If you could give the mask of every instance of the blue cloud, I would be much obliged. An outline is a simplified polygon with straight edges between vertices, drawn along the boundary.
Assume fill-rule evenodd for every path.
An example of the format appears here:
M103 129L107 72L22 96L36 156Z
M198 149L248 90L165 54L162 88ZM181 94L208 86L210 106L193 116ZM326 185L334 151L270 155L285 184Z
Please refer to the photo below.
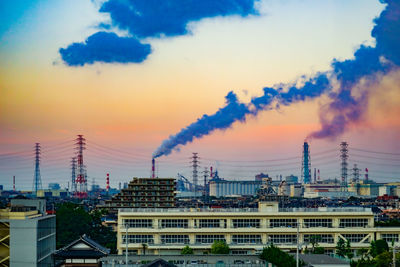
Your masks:
M257 0L108 0L101 5L100 12L109 13L111 20L111 24L100 24L99 27L108 30L113 26L129 32L131 38L120 37L111 33L99 32L89 37L85 43L74 43L64 49L60 49L60 53L64 62L70 66L81 66L85 64L92 64L95 62L118 63L138 63L143 61L151 51L151 47L140 43L140 39L150 37L161 38L188 34L187 23L194 21L198 21L205 18L236 15L244 17L257 14L254 4Z
M151 52L151 46L148 44L143 44L135 38L127 37L118 37L115 33L99 32L92 35L83 43L74 43L65 48L61 48L59 51L64 62L70 66L82 66L86 64L93 64L94 62L117 63L139 63L144 61Z
M258 14L253 5L256 0L160 0L132 0L128 1L116 0L109 0L102 5L100 12L110 13L113 25L127 30L133 35L139 37L149 37L174 36L187 34L187 24L192 21L197 21L203 18L221 16L238 15L244 17L253 14Z

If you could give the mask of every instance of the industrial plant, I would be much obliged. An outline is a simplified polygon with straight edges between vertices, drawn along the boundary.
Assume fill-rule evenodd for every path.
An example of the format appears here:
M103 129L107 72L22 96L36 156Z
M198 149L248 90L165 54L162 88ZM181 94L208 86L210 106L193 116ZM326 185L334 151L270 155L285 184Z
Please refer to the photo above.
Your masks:
M35 142L34 151L32 191L17 190L16 175L12 177L13 186L11 190L1 187L1 199L5 208L1 210L2 241L0 262L5 266L11 261L15 262L19 239L16 229L16 219L25 224L33 224L32 228L40 232L41 224L54 224L58 207L64 203L76 203L91 212L102 211L101 225L115 234L115 249L112 253L85 235L72 242L88 248L81 259L76 258L73 245L56 250L54 234L51 230L45 238L46 242L38 246L42 257L27 256L39 266L45 262L51 265L60 262L71 263L83 261L106 265L132 263L157 256L166 258L177 257L185 247L189 246L193 254L191 261L187 256L170 260L178 265L187 264L191 262L217 264L218 260L211 255L206 258L215 242L222 242L229 246L231 258L224 261L234 264L243 263L241 257L246 256L247 262L257 266L265 264L257 257L267 245L273 244L285 251L301 258L314 243L313 238L318 235L318 245L325 255L336 255L338 242L348 242L357 258L356 251L369 248L371 242L378 240L399 244L400 228L392 223L400 218L399 200L400 194L400 182L376 182L370 175L367 161L353 161L351 155L365 153L366 157L379 158L370 156L368 151L353 147L343 140L337 148L313 153L311 144L305 140L301 147L301 156L284 159L272 159L266 162L274 176L268 174L268 168L260 168L261 172L254 173L253 179L231 179L220 175L227 172L224 164L208 164L207 158L195 152L185 161L189 169L176 169L176 177L161 177L163 165L157 166L161 159L153 157L149 159L149 177L132 177L124 181L119 180L117 188L111 186L112 175L108 172L104 173L104 188L94 183L89 187L91 165L85 164L85 152L90 152L91 147L83 135L78 135L72 144L74 153L70 157L70 177L65 180L66 187L54 181L44 188L41 173L41 166L44 162L42 145ZM276 174L275 165L285 170L286 161L300 162L288 175ZM329 164L337 162L335 175L326 175L320 169L327 160ZM38 240L32 238L26 240L32 247ZM94 257L92 251L100 251Z

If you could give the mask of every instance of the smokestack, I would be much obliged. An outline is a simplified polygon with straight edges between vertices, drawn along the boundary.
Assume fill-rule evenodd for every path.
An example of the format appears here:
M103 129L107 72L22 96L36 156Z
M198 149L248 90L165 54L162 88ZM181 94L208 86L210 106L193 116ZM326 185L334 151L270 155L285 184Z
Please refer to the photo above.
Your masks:
M152 169L151 178L155 178L155 158L152 158Z
M109 192L110 187L109 174L110 173L107 173L106 184L106 191Z
M365 175L365 182L368 182L369 179L368 174L368 168L366 168L365 171L366 172Z
M13 176L13 191L15 192L16 191L15 184L15 176Z
M314 169L314 183L316 183L317 182L316 169L315 167Z
M318 169L317 173L318 171L318 181L321 181L320 176L320 170Z
M211 165L210 170L210 179L214 178L213 177L213 168Z

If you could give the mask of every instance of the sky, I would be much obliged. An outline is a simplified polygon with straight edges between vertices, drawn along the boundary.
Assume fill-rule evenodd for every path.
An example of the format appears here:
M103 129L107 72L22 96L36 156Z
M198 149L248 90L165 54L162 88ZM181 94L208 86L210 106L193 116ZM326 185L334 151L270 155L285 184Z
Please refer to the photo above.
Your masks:
M170 32L168 26L161 35L140 31L141 24L135 24L133 29L116 25L115 13L98 12L107 1L92 1L88 0L26 1L0 1L0 183L8 189L12 186L12 175L16 176L17 189L30 190L32 186L34 172L33 149L35 143L41 143L41 177L44 188L51 182L57 182L64 186L71 180L70 161L74 154L76 135L81 134L88 140L83 160L87 166L88 184L97 183L104 187L106 173L110 173L111 185L116 188L119 182L127 182L133 177L146 177L150 175L150 164L153 152L167 139L206 114L213 114L224 105L227 93L233 91L241 102L248 103L252 98L262 96L264 87L295 82L304 76L311 77L317 73L329 71L333 60L341 61L354 58L354 53L360 45L375 46L375 40L371 35L375 19L386 6L375 0L302 0L264 0L255 2L254 10L244 14L231 9L231 14L198 18L185 24L185 33ZM175 177L179 172L191 179L190 159L192 152L199 152L201 169L213 166L223 178L235 180L253 180L255 174L262 172L272 175L301 175L301 157L303 141L311 133L320 129L320 110L330 101L326 95L271 110L266 110L248 118L244 124L238 120L225 130L216 130L157 159L157 174L161 177ZM400 181L400 84L400 71L395 68L367 86L370 93L365 112L357 122L350 124L342 134L333 138L315 138L310 140L312 168L320 169L322 178L340 178L339 144L343 139L349 143L350 167L355 163L363 170L369 168L370 178L379 181ZM74 65L63 58L60 48L66 51L74 43L81 43L100 31L111 31L123 37L133 45L151 47L151 51L133 62L99 62L79 61L81 65Z

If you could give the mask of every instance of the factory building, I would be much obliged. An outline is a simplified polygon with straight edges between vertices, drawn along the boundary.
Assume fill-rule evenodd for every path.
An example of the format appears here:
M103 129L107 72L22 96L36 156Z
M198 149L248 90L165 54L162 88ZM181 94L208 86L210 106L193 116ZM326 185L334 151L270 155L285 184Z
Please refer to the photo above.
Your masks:
M67 198L68 196L68 191L64 189L40 189L38 190L37 191L36 196L41 198L44 197L50 197L63 198Z
M369 181L361 181L358 183L350 183L348 186L348 190L349 192L353 192L360 196L372 197L376 197L379 196L379 190L380 184L373 183Z
M298 208L279 208L277 202L260 202L258 209L199 209L195 208L187 209L120 209L118 215L117 248L120 255L125 253L127 248L129 254L143 254L143 244L147 244L145 254L179 254L182 248L188 244L193 250L195 254L209 253L212 243L216 240L224 240L229 246L232 254L255 254L259 252L268 244L273 243L286 251L295 252L297 244L297 225L299 228L299 243L301 248L310 247L310 240L312 236L317 235L321 237L320 246L324 247L327 253L333 253L338 239L349 240L353 249L368 248L372 240L384 239L390 242L394 240L395 244L399 245L400 228L396 227L374 227L374 215L370 208L337 208L321 207L316 209Z
M133 178L133 180L129 183L127 188L123 189L116 195L106 202L106 207L116 210L119 208L129 207L136 208L170 208L175 206L175 178Z
M45 200L19 199L13 199L11 203L11 208L4 209L0 210L0 266L53 266L52 254L56 248L56 217L53 215L46 215L45 210Z
M262 182L258 180L256 181L230 181L222 179L211 180L209 184L210 196L221 197L232 195L253 195L257 194L257 191L261 188Z

